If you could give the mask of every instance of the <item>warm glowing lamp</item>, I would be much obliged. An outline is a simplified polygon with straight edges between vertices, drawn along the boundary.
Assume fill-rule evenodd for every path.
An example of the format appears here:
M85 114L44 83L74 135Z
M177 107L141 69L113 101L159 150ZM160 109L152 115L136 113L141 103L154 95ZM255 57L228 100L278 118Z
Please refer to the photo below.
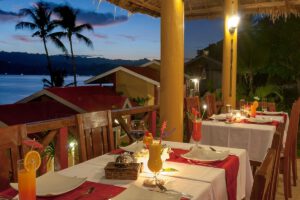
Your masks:
M234 34L235 31L238 26L240 19L241 18L237 15L234 15L230 16L227 23L228 23L228 27L230 34Z

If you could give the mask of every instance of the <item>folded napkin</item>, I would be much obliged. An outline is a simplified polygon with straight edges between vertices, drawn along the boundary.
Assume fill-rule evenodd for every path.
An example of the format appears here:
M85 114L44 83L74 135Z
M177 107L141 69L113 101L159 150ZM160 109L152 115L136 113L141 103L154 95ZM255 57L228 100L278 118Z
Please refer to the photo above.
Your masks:
M183 163L188 164L200 165L205 166L220 168L222 168L225 170L226 182L227 190L228 200L236 200L237 188L237 178L239 166L239 161L238 157L233 155L229 155L225 160L221 161L217 161L209 164L198 162L191 162L181 156L182 154L186 154L190 150L187 150L172 148L173 153L170 153L170 157L167 161Z

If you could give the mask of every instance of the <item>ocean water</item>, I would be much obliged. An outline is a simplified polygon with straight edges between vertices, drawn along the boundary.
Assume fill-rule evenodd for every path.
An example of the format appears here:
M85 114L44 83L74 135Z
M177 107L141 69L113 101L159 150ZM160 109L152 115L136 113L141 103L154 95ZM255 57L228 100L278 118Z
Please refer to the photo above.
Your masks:
M43 89L43 86L42 79L45 78L49 79L49 76L45 75L0 75L0 105L3 104L9 104L13 103ZM79 85L83 85L83 81L87 80L91 76L77 76L78 84ZM69 76L65 77L65 84L70 84L73 80L73 76Z

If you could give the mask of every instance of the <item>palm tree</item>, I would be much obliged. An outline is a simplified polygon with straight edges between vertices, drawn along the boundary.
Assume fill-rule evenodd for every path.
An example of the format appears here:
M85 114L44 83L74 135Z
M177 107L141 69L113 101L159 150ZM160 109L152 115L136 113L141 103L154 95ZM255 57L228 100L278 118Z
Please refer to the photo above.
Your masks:
M52 21L51 20L51 16L52 12L49 7L45 3L41 2L37 2L33 7L29 8L25 8L20 10L20 15L23 16L27 16L33 21L29 22L20 22L14 27L17 29L28 29L36 32L32 33L32 37L37 37L41 38L42 41L44 46L45 52L47 59L47 66L50 76L51 82L51 86L53 86L53 72L47 46L47 40L49 39L59 48L67 55L67 50L62 42L55 35L51 33L56 26L58 26Z
M93 47L92 41L90 39L80 33L84 30L88 30L93 31L93 29L92 25L87 23L79 25L76 25L76 21L77 15L79 11L72 8L66 5L65 6L61 6L54 8L54 12L56 12L60 18L59 20L56 20L56 23L61 26L64 30L65 31L55 33L55 37L56 36L60 38L65 37L67 38L69 42L72 60L73 69L74 81L74 85L77 86L76 73L76 65L74 55L72 39L73 35L80 41L82 41L89 47Z

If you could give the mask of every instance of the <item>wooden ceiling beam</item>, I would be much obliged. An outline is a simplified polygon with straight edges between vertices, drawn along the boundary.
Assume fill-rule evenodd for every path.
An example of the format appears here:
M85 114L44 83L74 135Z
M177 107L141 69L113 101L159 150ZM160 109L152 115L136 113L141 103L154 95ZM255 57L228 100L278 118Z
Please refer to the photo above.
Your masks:
M157 7L150 4L145 1L135 0L128 0L129 3L130 1L130 3L139 7L141 7L141 9L147 8L145 9L150 10L154 12L160 13L160 9Z
M286 2L284 1L280 1L282 2L263 2L259 3L245 4L239 5L239 10L244 11L252 10L267 9L275 8L286 7ZM197 15L195 14L203 15L213 13L223 13L223 9L224 10L222 6L215 6L217 7L201 8L193 7L193 9L191 13L191 15ZM288 5L291 6L299 6L300 8L300 1L289 1Z

